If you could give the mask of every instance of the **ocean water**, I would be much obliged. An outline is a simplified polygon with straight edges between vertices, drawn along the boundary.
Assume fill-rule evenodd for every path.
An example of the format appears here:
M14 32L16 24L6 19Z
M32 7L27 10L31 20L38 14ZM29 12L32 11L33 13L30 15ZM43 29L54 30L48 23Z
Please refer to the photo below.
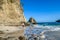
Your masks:
M56 22L44 22L40 23L36 24L38 25L33 25L33 24L26 28L25 33L26 38L29 40L34 40L35 36L36 38L36 40L60 40L60 23Z

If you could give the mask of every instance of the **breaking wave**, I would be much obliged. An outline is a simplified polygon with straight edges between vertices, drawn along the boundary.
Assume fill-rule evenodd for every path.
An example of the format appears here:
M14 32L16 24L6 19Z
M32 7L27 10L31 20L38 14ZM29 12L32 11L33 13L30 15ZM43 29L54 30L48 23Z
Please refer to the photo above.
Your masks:
M34 26L43 30L40 34L42 35L41 38L42 36L41 40L60 40L60 26L49 26L37 25L38 26ZM44 37L45 38L42 37L43 35Z
M35 34L39 34L39 40L60 40L60 26L51 26L39 25L34 25L34 27L32 33ZM25 30L25 34L29 34L27 33L30 31ZM27 29L29 30L28 27ZM30 35L28 35L28 36L29 36Z

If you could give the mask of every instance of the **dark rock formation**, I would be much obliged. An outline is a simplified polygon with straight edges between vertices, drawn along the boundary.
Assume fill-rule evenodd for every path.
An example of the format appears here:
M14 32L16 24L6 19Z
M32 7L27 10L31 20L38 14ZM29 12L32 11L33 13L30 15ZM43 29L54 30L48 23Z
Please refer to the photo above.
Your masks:
M31 17L28 22L31 23L36 24L36 20L35 19Z
M60 22L60 20L55 21L58 22Z
M19 39L20 40L25 40L25 37L20 36Z

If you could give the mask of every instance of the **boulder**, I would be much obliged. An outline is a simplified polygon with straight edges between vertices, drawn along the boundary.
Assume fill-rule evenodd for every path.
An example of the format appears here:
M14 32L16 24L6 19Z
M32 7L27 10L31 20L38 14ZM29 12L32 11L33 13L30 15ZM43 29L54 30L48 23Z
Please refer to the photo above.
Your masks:
M37 23L35 19L31 17L28 22L31 23L36 24Z

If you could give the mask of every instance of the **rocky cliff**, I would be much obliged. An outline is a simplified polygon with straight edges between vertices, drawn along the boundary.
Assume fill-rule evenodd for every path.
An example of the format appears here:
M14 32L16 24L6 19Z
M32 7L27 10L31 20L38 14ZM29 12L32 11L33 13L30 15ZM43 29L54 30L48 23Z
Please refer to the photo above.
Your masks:
M26 22L23 12L23 10L20 3L20 0L0 0L0 26L1 24L6 25L20 25L20 22Z

